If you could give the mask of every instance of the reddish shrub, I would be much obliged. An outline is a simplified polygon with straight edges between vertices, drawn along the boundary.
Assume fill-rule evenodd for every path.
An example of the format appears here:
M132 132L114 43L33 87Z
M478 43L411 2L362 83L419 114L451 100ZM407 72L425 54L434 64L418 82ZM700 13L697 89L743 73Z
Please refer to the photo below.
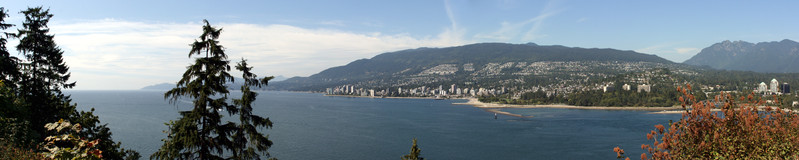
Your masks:
M799 115L791 110L775 108L764 105L763 98L758 98L752 93L745 97L741 97L737 100L732 96L725 94L716 97L715 101L707 101L697 102L690 90L691 86L687 84L686 88L677 88L683 95L679 99L686 110L682 114L682 118L677 122L669 124L668 127L659 124L655 125L655 129L647 134L647 139L653 141L652 145L643 144L641 148L646 152L641 154L641 159L799 159L799 119ZM617 158L625 158L623 151L618 147L613 149L617 154Z

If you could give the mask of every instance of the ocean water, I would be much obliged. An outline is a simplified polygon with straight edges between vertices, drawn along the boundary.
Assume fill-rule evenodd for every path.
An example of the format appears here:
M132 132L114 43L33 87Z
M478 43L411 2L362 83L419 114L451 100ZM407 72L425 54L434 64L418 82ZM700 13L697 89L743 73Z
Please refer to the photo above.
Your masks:
M409 152L412 138L417 138L423 157L433 159L615 159L614 147L621 146L630 157L636 158L644 151L639 148L641 144L652 144L644 136L657 124L667 124L669 120L679 120L680 114L650 114L644 111L623 111L556 109L505 109L501 111L534 116L530 118L521 118L501 115L494 120L494 114L471 106L450 104L466 100L388 99L329 97L321 94L267 91L260 93L253 113L271 118L275 126L265 132L275 144L269 150L271 155L280 159L398 159ZM161 146L161 139L166 138L164 123L177 118L179 110L188 110L190 105L187 100L170 105L163 97L163 91L67 91L80 109L87 110L93 107L103 123L107 123L116 141L122 142L123 147L138 150L146 159ZM229 97L238 97L240 93L234 92Z

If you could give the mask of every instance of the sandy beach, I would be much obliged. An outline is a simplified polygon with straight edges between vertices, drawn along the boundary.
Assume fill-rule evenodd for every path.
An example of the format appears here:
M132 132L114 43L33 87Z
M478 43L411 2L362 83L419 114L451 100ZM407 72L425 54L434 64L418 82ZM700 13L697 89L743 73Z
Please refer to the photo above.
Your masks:
M535 105L526 105L506 104L486 103L478 101L476 98L468 98L469 101L464 103L452 103L458 105L471 105L480 108L494 109L501 108L555 108L578 109L606 110L628 110L651 111L681 111L682 107L678 106L668 107L619 107L597 106L578 106L559 104Z

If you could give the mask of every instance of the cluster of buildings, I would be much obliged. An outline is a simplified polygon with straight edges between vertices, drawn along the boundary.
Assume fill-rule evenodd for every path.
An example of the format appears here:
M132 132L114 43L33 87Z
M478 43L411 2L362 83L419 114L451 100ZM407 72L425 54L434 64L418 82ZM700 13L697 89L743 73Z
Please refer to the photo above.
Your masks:
M382 89L371 89L357 88L353 85L344 85L326 89L326 94L331 95L348 95L359 96L382 97L436 97L440 98L463 97L492 96L503 94L508 91L503 87L499 89L479 88L458 88L454 83L452 85L446 88L441 84L437 88L424 86L413 88L405 88L399 87L395 89L390 88Z
M769 85L768 86L765 82L761 82L757 87L755 91L756 93L760 93L764 95L775 95L790 94L790 86L788 83L784 83L780 84L777 79L772 79Z
M651 85L645 84L639 84L641 85L637 85L637 92L651 92ZM612 84L608 84L601 87L601 90L603 90L603 92L611 92L616 90ZM632 90L632 86L628 84L621 85L623 90L628 91Z

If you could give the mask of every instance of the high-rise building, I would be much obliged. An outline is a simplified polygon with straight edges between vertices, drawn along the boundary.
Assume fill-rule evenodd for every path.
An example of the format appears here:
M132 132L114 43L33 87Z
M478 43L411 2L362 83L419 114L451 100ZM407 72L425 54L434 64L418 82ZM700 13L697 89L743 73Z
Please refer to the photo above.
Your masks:
M767 85L763 82L762 82L758 85L758 89L757 92L762 93L768 92L767 91Z
M781 87L779 87L782 94L790 94L790 85L788 83L784 83L779 86Z
M776 79L772 79L770 84L770 88L769 88L770 93L775 94L779 93L778 92L778 87L779 83Z

